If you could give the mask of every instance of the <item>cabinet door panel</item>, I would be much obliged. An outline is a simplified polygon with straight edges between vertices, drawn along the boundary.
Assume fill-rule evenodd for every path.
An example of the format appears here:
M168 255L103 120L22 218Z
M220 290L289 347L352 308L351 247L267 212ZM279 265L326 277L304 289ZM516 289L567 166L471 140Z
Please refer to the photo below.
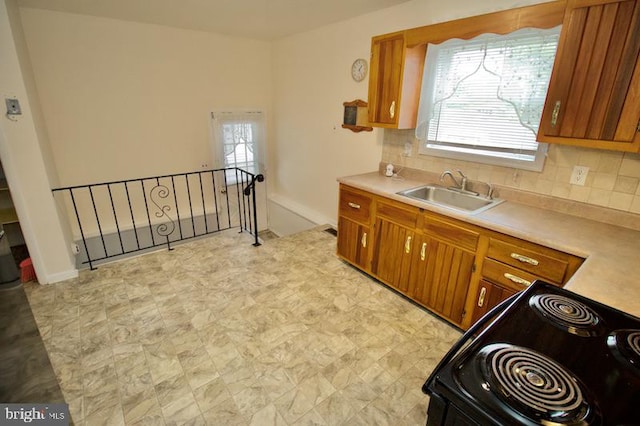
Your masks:
M494 284L485 280L481 280L476 297L476 301L474 307L472 323L474 323L494 307L507 298L517 293L515 290Z
M611 95L613 93L617 70L620 65L620 60L627 35L633 12L633 5L630 1L621 4L617 3L610 4L613 6L619 6L621 15L618 19L617 23L613 26L610 39L606 46L606 57L602 66L602 72L599 86L594 85L597 89L586 137L590 139L600 139L604 138L602 130L605 126L604 124L607 117L607 112L610 108L610 104L612 100Z
M414 232L413 230L391 222L382 218L377 218L375 226L375 242L376 250L372 264L373 273L382 281L406 293L409 288L409 279L411 255L414 245L413 238Z
M338 234L337 249L338 255L363 269L367 270L367 265L370 235L369 236L368 228L344 217L340 216L338 222Z
M397 121L396 111L399 107L398 102L399 100L404 42L403 34L399 34L388 38L372 41L371 64L372 73L370 77L369 96L369 120L372 123L387 124L395 124Z
M433 238L425 237L426 249L425 259L414 268L415 280L415 287L414 296L416 300L455 323L460 324L464 317L464 306L470 281L474 259L474 254Z
M583 0L572 0L568 4L561 38L557 53L539 133L539 140L545 142L555 142L633 151L639 141L636 130L640 116L640 94L637 86L640 82L639 70L640 50L640 2L636 0L604 0L600 2Z

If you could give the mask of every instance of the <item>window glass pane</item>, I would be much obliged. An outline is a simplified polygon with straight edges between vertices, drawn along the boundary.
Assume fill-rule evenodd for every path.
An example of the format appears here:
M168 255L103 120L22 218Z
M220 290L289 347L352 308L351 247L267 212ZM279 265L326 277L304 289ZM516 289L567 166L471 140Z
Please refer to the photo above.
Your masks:
M229 168L238 167L255 174L258 170L260 161L259 156L261 141L264 133L263 128L263 113L259 111L222 112L213 112L212 117L213 121L215 154L219 167ZM234 172L227 173L228 177L232 176Z
M444 156L449 152L458 159L460 154L477 156L471 160L503 164L510 159L515 160L510 165L515 166L519 163L532 163L539 159L541 150L535 140L555 55L560 26L550 30L524 29L505 35L486 34L471 40L453 39L439 45L428 45L416 136L425 141L421 147L421 153Z
M226 167L241 167L253 164L255 160L254 155L256 142L254 136L253 125L250 123L230 123L222 125L223 139L224 161Z

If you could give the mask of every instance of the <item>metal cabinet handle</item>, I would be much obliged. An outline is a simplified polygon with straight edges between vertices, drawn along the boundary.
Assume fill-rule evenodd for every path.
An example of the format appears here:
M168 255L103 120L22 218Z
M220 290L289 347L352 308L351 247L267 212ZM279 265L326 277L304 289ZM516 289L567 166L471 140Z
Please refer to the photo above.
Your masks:
M480 293L477 304L478 307L482 307L484 305L484 301L486 294L487 291L485 287L482 287Z
M349 207L356 209L360 209L361 207L360 205L352 202L350 202L348 203Z
M421 261L424 261L426 257L426 252L427 244L428 243L424 242L421 247L420 255Z
M509 273L504 273L504 277L515 283L520 284L527 286L531 286L531 282L517 276L513 275Z
M517 253L512 253L511 252L510 257L519 261L523 263L526 263L535 266L539 265L539 261L533 258L528 257Z
M367 244L367 232L363 233L361 240L361 244L363 248L366 248Z
M552 112L551 122L551 126L554 127L556 126L560 109L561 105L561 101L557 100L559 101L556 101L554 108Z
M404 249L406 254L409 254L411 249L411 242L412 238L411 236L407 236L405 243L405 245Z
M395 109L396 103L397 102L393 101L392 102L389 109L390 118L393 119L395 116Z

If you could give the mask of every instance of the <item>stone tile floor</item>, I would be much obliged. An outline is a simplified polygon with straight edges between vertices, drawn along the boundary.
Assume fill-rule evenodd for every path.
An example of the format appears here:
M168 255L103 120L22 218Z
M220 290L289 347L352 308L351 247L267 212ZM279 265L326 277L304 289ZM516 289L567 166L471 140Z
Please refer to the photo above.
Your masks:
M102 424L321 425L424 425L427 400L420 387L437 362L459 336L460 332L338 259L335 254L336 238L319 228L291 236L268 241L260 247L252 247L250 235L227 231L212 237L177 246L173 251L162 251L103 266L94 271L82 271L77 279L46 286L27 284L25 290L58 380L75 424L98 425Z

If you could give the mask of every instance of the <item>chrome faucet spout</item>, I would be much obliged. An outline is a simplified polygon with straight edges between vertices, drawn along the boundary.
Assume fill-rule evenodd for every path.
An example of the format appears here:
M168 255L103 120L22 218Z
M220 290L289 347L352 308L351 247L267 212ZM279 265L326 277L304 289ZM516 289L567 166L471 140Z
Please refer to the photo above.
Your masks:
M462 189L463 180L462 182L458 182L454 175L453 174L450 170L445 170L440 176L440 177L439 181L444 183L444 179L447 175L448 176L452 179L455 184L455 187Z

